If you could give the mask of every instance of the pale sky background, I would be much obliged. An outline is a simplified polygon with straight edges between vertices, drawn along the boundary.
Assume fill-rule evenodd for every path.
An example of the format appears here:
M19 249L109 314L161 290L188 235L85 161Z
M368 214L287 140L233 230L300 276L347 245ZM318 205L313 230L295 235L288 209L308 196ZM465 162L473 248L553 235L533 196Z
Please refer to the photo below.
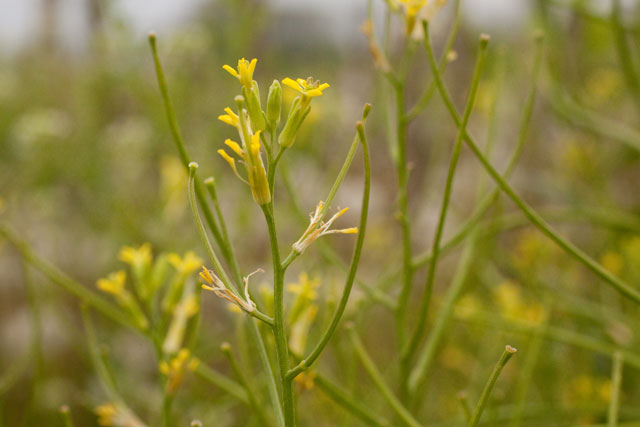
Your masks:
M137 33L145 34L152 29L159 31L167 31L187 25L200 4L206 2L216 0L112 0L124 18L131 23ZM466 22L482 31L490 29L492 33L507 32L511 29L518 30L531 12L532 0L463 0L463 12ZM38 34L38 10L44 0L0 0L0 52L5 53L15 52L28 43ZM340 33L354 25L358 26L362 21L366 0L268 0L276 10L291 9L299 9L317 15L318 19L326 19L329 24L325 26L329 36L339 40ZM85 0L58 0L60 4L59 31L64 44L74 50L82 50L83 37L86 32L86 19L87 13ZM595 7L603 11L607 10L612 0L591 0ZM635 0L625 0L629 4Z

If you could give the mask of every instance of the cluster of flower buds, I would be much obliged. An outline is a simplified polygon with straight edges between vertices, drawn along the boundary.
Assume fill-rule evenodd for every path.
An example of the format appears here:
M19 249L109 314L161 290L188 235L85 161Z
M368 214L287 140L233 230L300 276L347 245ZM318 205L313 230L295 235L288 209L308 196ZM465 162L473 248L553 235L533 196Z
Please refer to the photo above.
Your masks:
M273 81L268 92L266 112L262 110L258 83L253 78L257 60L253 58L250 62L241 57L236 69L228 65L222 67L241 83L241 95L236 96L237 112L227 107L224 115L219 116L220 120L236 128L238 132L240 143L227 138L225 143L244 165L246 176L240 174L235 159L223 149L217 151L230 166L235 174L250 187L255 201L262 206L268 204L271 200L270 188L261 154L261 150L263 143L267 148L269 153L274 149L265 138L265 131L271 136L271 141L277 140L281 150L291 147L299 130L310 111L310 103L312 98L322 95L323 90L329 87L328 83L321 84L311 78L294 80L289 78L283 79L282 83L301 93L292 102L285 125L278 135L282 106L282 88L278 80Z

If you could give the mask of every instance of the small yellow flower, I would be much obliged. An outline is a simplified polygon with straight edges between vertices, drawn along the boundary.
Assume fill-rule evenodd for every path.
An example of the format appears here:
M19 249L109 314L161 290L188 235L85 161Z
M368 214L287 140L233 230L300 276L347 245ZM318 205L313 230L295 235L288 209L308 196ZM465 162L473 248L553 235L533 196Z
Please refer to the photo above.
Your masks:
M218 116L218 119L223 122L231 126L233 126L239 129L240 127L240 120L238 115L234 113L232 109L228 107L224 109L225 113L227 114Z
M407 33L409 35L412 33L415 26L416 19L422 8L426 5L427 1L425 0L399 0L402 5L404 9L406 25Z
M286 78L282 80L282 83L299 92L304 96L311 98L321 96L324 90L331 86L327 83L320 84L320 81L314 81L312 77L308 77L307 79L298 78L294 80L290 78Z
M244 278L245 287L244 288L245 299L239 298L235 293L228 289L213 271L207 269L203 266L199 276L204 280L205 284L202 284L202 288L208 290L212 291L218 296L238 306L243 310L249 313L253 312L256 308L256 304L251 300L248 289L249 283L249 279L254 273L262 272L261 268L255 271Z
M114 403L106 403L95 408L94 411L98 417L98 424L102 426L112 426L114 425L113 421L118 411Z
M306 248L318 238L325 235L332 234L357 234L358 228L354 227L344 229L330 230L330 227L334 221L345 213L349 208L345 208L339 211L325 223L322 219L323 218L322 211L325 202L320 201L317 206L314 214L310 215L310 224L298 241L293 244L292 247L297 253L302 254Z
M223 159L228 163L237 177L250 186L254 200L260 205L265 205L271 200L271 196L264 166L260 153L261 147L261 131L257 130L254 134L250 134L250 139L247 146L244 142L243 137L243 146L234 141L229 139L225 140L225 144L238 156L240 157L247 173L247 179L243 178L239 173L236 166L235 159L229 155L224 149L219 149L218 152Z
M117 297L122 296L126 292L125 288L126 276L126 272L122 270L109 274L108 278L99 279L96 285L99 289L105 292L113 295Z
M168 362L164 360L160 362L159 367L160 372L167 377L167 382L166 386L169 394L174 394L177 390L183 381L186 369L192 371L196 369L199 363L199 360L195 358L191 358L191 354L189 350L185 348L183 348Z
M99 406L94 409L94 413L98 416L98 424L101 426L128 427L145 427L145 424L139 420L135 414L128 408L121 403L116 403L110 402Z
M306 346L307 340L309 336L309 331L318 311L318 305L310 305L304 310L292 325L289 341L289 345L292 351L297 354L303 354Z
M202 264L202 259L197 256L193 251L188 251L182 259L177 253L170 253L167 258L168 262L179 272L184 275L188 275L195 271L199 269Z
M135 268L141 267L150 263L152 259L151 246L149 243L143 243L140 247L136 248L128 246L123 247L120 251L119 255L119 259Z
M287 285L287 290L292 293L297 295L301 298L306 299L311 301L317 299L317 293L316 289L320 286L320 279L316 277L310 280L308 273L304 272L299 275L298 282Z
M247 89L251 89L253 82L253 74L256 66L257 60L255 58L248 62L245 58L240 58L238 62L237 70L232 67L228 65L224 65L222 68L238 79Z
M315 379L317 375L314 371L304 371L295 377L294 382L302 389L301 391L309 390L313 388Z

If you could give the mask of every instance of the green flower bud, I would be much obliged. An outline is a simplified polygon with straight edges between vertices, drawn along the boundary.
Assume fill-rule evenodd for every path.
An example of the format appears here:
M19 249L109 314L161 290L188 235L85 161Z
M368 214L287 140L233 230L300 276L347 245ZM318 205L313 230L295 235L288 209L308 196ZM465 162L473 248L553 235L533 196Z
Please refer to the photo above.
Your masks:
M275 130L280 121L282 102L282 91L281 86L278 80L274 80L274 81L270 87L269 90L267 102L267 109L266 113L267 123L272 132Z
M254 131L266 129L266 123L264 117L264 113L262 112L257 84L254 82L253 86L250 90L245 87L242 88L242 93L245 100L247 109L251 123L251 127Z

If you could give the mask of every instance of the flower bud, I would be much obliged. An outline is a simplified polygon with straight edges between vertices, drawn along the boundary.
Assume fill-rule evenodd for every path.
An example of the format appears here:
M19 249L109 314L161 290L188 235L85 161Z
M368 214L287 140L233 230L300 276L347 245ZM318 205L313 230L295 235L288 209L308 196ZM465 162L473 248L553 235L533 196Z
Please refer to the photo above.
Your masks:
M310 104L302 102L300 97L297 97L293 103L285 126L279 137L279 144L283 147L287 148L293 145L294 141L299 129L306 118L310 111Z
M259 130L264 130L266 127L266 123L264 117L264 113L262 112L259 95L259 90L256 82L249 90L245 87L242 88L242 93L246 101L246 105L251 123L251 127L254 131Z
M281 86L278 80L274 80L274 81L270 87L269 90L267 102L267 110L266 112L267 124L269 128L273 132L279 123L280 121L282 101L282 91Z

